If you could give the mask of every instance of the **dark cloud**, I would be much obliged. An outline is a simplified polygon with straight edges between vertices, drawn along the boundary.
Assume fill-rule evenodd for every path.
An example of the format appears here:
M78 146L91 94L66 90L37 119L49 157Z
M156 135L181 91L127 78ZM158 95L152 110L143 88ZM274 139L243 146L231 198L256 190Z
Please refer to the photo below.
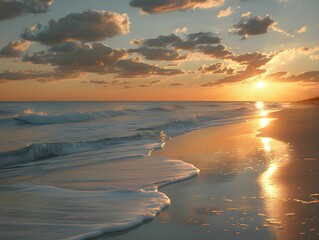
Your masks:
M200 32L196 33L189 34L186 36L186 40L179 42L174 43L174 45L173 46L178 49L188 50L192 50L199 46L203 45L207 45L218 44L221 42L221 38L217 36L210 32Z
M98 41L121 34L125 34L129 32L130 24L127 14L120 14L112 12L102 11L87 10L82 13L72 13L60 19L51 19L46 27L39 25L25 30L21 35L22 38L26 40L35 41L49 45L70 41L76 41L89 42Z
M104 84L102 85L108 84L108 82L104 80L93 80L93 79L89 81L89 83L96 84Z
M69 71L92 72L100 74L114 73L121 77L138 77L156 75L175 75L185 73L181 70L177 69L167 69L141 62L139 59L126 59L127 54L126 50L117 49L113 49L101 43L96 43L90 44L74 42L67 42L69 43L64 43L53 46L47 51L41 51L29 56L28 55L24 57L24 61L36 64L49 64L55 67L61 71Z
M160 80L153 80L155 81L151 81L150 84L156 84L162 81Z
M145 57L145 59L149 60L164 61L179 61L187 59L187 54L183 55L180 55L177 51L173 49L158 48L140 47L142 48L132 49L128 51L131 53L137 53Z
M7 44L0 52L0 57L18 57L29 47L30 43L31 42L23 40L21 41L12 41Z
M250 68L258 68L264 65L270 61L274 56L275 55L271 54L270 55L257 52L253 52L255 53L246 53L244 54L231 56L230 59L241 64L241 65L245 65L249 67Z
M267 71L263 69L259 69L247 68L243 71L238 72L236 75L234 75L225 77L217 81L218 82L208 83L211 84L206 86L214 86L218 85L234 83L241 82L252 77L259 75L266 72ZM203 84L202 86L204 86Z
M185 39L180 38L180 37L173 33L169 35L161 35L156 38L146 39L136 39L131 42L138 45L142 45L143 47L162 48L168 48L168 47L176 49L187 50L193 50L197 48L199 46L204 46L209 45L218 44L221 42L221 38L217 36L210 32L199 32L197 33L187 34Z
M65 43L61 43L53 46L46 51L42 51L34 53L31 55L24 56L23 61L26 62L30 62L34 64L47 64L55 67L55 71L62 73L76 72L84 74L88 72L95 73L102 75L107 74L117 74L118 77L130 78L157 75L175 75L184 73L182 70L165 68L145 63L138 58L132 59L127 59L127 51L122 49L113 49L101 43L94 43L90 44L77 42L67 42ZM22 71L20 75L19 76L24 73Z
M220 44L221 38L217 36L210 32L200 32L196 33L187 34L184 40L175 34L165 35L161 35L156 38L146 39L141 39L133 40L132 43L142 46L136 49L130 49L129 52L133 53L137 53L143 56L149 60L154 60L177 61L184 60L187 58L187 54L181 56L178 51L182 50L192 52L199 52L207 55L211 57L220 58L224 58L233 54L232 52L226 49L226 47Z
M233 25L233 27L230 31L235 34L242 36L242 39L246 39L249 35L258 35L262 34L267 33L270 27L275 24L274 20L269 16L262 17L260 16L246 16L248 17L243 17L237 24Z
M171 83L170 86L180 87L185 85L182 83Z
M141 62L134 59L128 59L124 60L120 60L117 65L118 69L119 77L131 78L134 77L140 77L156 75L164 75L171 76L175 75L184 74L184 71L183 71L179 69L168 69L153 65Z
M132 41L132 43L138 45L142 45L146 47L166 47L170 45L174 45L179 43L183 41L180 37L173 33L169 35L161 35L155 38L147 39L136 39Z
M111 71L115 68L118 61L125 58L127 55L126 50L118 49L113 49L101 43L96 43L90 44L75 42L69 42L56 45L52 47L47 51L36 52L31 55L24 56L23 61L27 62L31 62L35 64L49 64L53 66L57 67L61 69L73 70L77 70L89 72L104 73Z
M207 66L205 65L199 68L198 71L198 72L205 73L209 73L222 74L220 73L232 74L234 71L234 69L230 68L224 67L222 63L216 63Z
M53 0L0 0L0 20L8 19L16 17L24 14L31 13L36 14L40 13L44 13L48 11L53 2Z
M158 13L174 11L179 10L183 11L188 9L203 8L208 8L220 6L224 3L224 0L150 0L131 0L130 2L130 6L140 8L142 12L151 14Z
M15 72L9 71L5 71L0 73L0 81L5 82L11 81L32 80L36 80L42 82L46 82L55 81L63 79L72 79L77 78L83 75L84 74L79 71L68 71L56 69L54 70L46 71L42 71L28 70Z
M220 45L214 45L198 46L196 50L199 52L209 56L213 58L218 58L223 59L227 57L231 57L233 54L233 52L232 52L225 47L226 46L222 45L218 44Z
M151 85L145 84L141 84L137 87L145 88L146 87L151 87Z
M269 54L269 55L256 52L254 53L248 53L236 56L234 56L230 57L230 59L241 64L241 65L245 66L245 69L237 72L233 75L229 76L227 76L215 82L212 82L201 85L203 86L213 86L225 84L235 83L244 81L249 78L257 76L266 72L266 70L261 68L263 66L271 60L275 55L273 54Z

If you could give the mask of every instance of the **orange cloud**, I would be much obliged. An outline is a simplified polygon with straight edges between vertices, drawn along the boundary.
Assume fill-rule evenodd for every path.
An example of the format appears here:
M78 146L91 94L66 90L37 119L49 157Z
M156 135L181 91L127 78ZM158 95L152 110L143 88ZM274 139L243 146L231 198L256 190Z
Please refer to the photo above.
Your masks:
M178 10L183 11L188 9L203 8L208 8L217 7L223 5L223 4L225 0L202 0L198 1L190 0L152 0L153 1L147 0L131 0L130 2L130 6L140 8L143 13L153 14L156 13L169 12Z
M217 16L218 18L230 16L232 13L233 15L233 11L232 7L229 7L225 9L220 11Z

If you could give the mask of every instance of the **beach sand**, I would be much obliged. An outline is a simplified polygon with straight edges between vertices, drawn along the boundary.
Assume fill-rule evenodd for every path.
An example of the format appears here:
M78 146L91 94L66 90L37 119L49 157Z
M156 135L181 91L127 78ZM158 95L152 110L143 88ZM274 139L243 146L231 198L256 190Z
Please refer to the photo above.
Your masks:
M96 239L124 239L128 240L147 239L181 239L185 240L210 239L243 239L247 240L278 239L283 240L306 239L318 239L319 235L319 207L318 200L319 158L318 132L319 109L317 105L310 108L300 107L271 114L270 118L279 118L273 121L264 116L242 123L213 127L197 130L169 140L163 150L153 151L152 156L166 156L184 161L192 164L201 170L200 175L190 180L166 186L160 189L171 199L172 204L153 220L127 231L106 234ZM262 131L258 129L265 127Z

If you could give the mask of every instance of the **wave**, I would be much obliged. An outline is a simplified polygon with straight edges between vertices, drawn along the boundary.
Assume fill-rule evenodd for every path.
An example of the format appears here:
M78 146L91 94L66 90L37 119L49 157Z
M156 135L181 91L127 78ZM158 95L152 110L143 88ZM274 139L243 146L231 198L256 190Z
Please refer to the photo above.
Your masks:
M154 131L158 132L172 128L177 130L178 129L183 129L187 128L192 127L198 124L198 121L195 115L194 118L183 120L174 120L167 122L166 123L148 127L139 128L136 130L145 131Z
M165 105L163 106L157 107L146 109L149 111L165 111L169 112L176 111L184 108L180 105Z
M85 112L81 112L62 114L63 113L57 114L49 114L45 112L37 112L32 109L28 108L26 110L25 108L23 115L19 115L14 118L15 120L28 124L40 125L43 124L53 124L62 123L75 122L79 122L98 119L108 117L113 117L126 114L126 110L107 110L101 111Z
M265 105L268 106L266 107L272 109L275 108L279 108L282 106L278 103L273 103Z
M245 107L240 107L233 110L242 111L247 111L251 110L251 108Z
M202 127L213 125L217 123L216 121L225 121L225 124L230 119L234 117L240 117L237 112L241 112L241 115L244 115L251 110L247 108L241 108L228 111L220 111L221 114L217 116L215 115L195 115L191 118L185 119L178 119L172 120L162 124L147 127L139 128L136 130L145 131L150 131L157 132L165 131L165 133L175 136L178 134ZM219 122L220 125L223 122Z
M96 140L92 140L73 142L42 143L38 143L32 144L26 147L6 152L0 153L0 167L5 167L17 164L43 160L54 157L63 156L71 154L99 149L107 146L118 145L130 141L134 141L141 140L147 138L151 138L155 139L157 135L153 132L143 132L129 136L109 138L105 138Z
M23 111L23 113L13 118L20 122L27 124L39 125L50 124L55 124L73 122L81 122L103 118L108 117L114 117L127 114L130 112L137 112L133 110L123 110L119 109L115 110L107 110L88 112L80 112L61 114L63 113L53 114L49 114L46 112L38 112L30 108L28 108ZM163 111L170 112L178 110L184 108L179 105L166 105L168 106L153 107L155 108L145 109L147 111Z

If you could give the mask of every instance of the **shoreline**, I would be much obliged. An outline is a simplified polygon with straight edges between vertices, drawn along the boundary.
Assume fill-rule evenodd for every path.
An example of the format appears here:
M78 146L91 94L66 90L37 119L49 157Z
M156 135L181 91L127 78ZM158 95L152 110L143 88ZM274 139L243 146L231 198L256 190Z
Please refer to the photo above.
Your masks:
M303 206L309 206L309 204L302 204L286 196L277 197L269 196L272 186L283 187L284 182L274 181L269 174L274 162L282 163L283 159L272 161L284 151L288 156L291 145L268 138L263 129L260 134L261 119L251 119L247 122L221 126L215 126L193 131L169 140L164 148L153 152L151 156L164 156L181 160L194 165L201 170L200 175L187 181L166 185L159 189L171 199L172 204L152 220L144 222L140 225L124 231L108 233L93 239L148 239L152 236L152 239L209 239L213 236L223 239L299 239L295 234L297 229L302 236L305 230L291 227L300 219L295 216L304 210L294 209ZM287 206L282 216L277 216L271 208L278 205ZM270 115L272 117L278 117L284 111L296 111L289 108ZM284 124L280 121L274 120L267 129L274 129L273 124ZM317 232L310 227L307 233L316 236ZM303 215L311 216L316 207ZM214 143L210 144L211 137L215 139ZM194 144L198 139L201 144ZM217 137L221 138L216 145ZM278 167L284 168L287 164ZM244 140L244 145L240 143ZM209 188L213 186L213 190Z

